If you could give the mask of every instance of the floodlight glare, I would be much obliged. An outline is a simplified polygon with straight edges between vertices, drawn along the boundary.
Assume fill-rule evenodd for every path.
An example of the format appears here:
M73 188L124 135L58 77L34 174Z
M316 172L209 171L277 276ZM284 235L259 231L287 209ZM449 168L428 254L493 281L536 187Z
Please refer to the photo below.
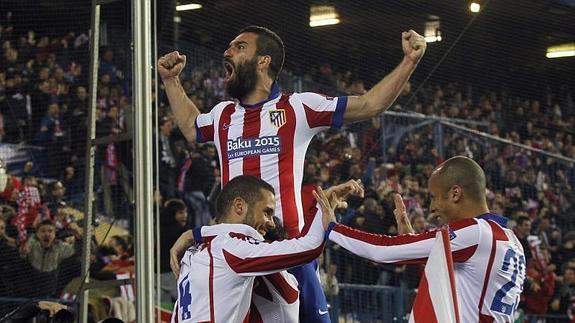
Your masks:
M546 57L549 58L553 58L568 57L575 56L575 43L565 43L567 44L563 44L555 46L548 47L547 50Z
M310 8L310 18L309 23L310 27L314 27L330 25L338 24L340 22L338 13L337 12L335 6L331 5L312 5Z
M176 6L176 11L196 10L202 8L202 5L197 3L189 3L191 4L180 5Z
M473 13L477 13L479 12L481 7L479 3L473 2L472 2L469 7L470 11Z

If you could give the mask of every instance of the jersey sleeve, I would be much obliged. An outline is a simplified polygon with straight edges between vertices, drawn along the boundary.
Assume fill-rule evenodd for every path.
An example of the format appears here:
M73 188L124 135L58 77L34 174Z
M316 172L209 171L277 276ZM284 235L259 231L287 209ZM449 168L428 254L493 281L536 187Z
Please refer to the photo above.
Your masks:
M337 224L329 233L329 239L355 254L373 261L383 263L408 264L425 264L435 241L437 230L434 230L419 234L408 234L396 236L391 236L368 233L351 228L341 224ZM450 224L450 231L451 247L454 262L465 262L475 253L480 239L480 231L479 226L474 219L467 219Z
M195 123L196 133L196 142L200 143L212 141L214 140L214 112L215 108L209 113L203 113L199 115L196 119Z
M316 93L306 92L299 95L302 103L307 121L310 128L329 127L336 129L339 129L343 123L343 118L347 105L347 96L335 97L326 97Z
M195 121L196 135L196 141L199 143L209 142L214 140L214 132L217 126L216 124L224 108L234 102L228 101L223 101L214 106L212 110L208 113L203 113L198 116Z
M228 235L221 235L215 238L214 241L220 240L222 244L222 253L223 257L232 270L239 275L244 276L259 276L281 271L296 266L306 263L318 257L323 250L325 242L326 233L323 229L321 211L319 211L314 220L308 233L302 237L271 242L258 240L252 237L243 235L238 233L231 233Z

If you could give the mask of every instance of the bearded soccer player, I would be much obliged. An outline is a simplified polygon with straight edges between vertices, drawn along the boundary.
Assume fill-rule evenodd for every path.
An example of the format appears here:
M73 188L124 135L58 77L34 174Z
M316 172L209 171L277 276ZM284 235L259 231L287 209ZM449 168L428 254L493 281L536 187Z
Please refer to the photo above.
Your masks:
M514 321L514 313L519 303L526 273L525 254L520 242L511 229L506 228L507 218L489 212L486 200L486 188L484 172L478 164L466 157L456 156L444 162L435 169L428 182L428 189L431 199L430 211L449 227L456 285L456 292L461 322L501 323ZM418 234L404 234L394 237L367 233L337 224L329 234L329 239L357 255L381 263L408 264L425 264L435 241L436 230ZM409 224L401 197L396 205L395 215L402 233L413 231Z
M208 113L201 114L198 108L187 96L178 77L186 64L186 57L175 51L159 58L157 67L180 130L188 140L202 142L213 141L218 151L221 170L222 186L238 175L258 176L273 186L276 192L276 212L290 237L297 237L304 226L301 193L304 160L308 144L318 132L330 128L339 128L344 124L369 119L382 113L394 102L425 52L426 46L424 38L412 30L402 33L401 38L404 57L398 66L364 95L332 98L313 93L281 94L277 79L283 67L285 51L281 38L269 29L257 26L250 26L241 30L224 53L223 61L227 93L236 100L220 102ZM296 276L301 286L306 286L310 289L301 291L301 322L329 322L326 300L314 270L314 264L309 264Z

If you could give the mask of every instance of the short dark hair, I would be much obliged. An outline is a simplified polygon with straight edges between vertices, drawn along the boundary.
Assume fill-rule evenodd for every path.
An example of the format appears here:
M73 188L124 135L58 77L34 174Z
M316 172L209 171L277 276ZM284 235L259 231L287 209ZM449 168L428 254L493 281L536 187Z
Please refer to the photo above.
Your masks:
M172 223L176 214L177 213L186 210L187 208L186 204L180 199L171 199L166 202L165 203L161 211L161 222L164 223Z
M254 203L262 198L261 190L267 190L274 194L275 194L274 188L269 184L258 177L242 175L234 178L225 185L216 200L216 220L219 224L227 215L227 212L231 207L234 200L239 197L246 201L247 205L251 207Z
M526 216L519 216L516 221L517 226L523 225L526 221L527 222L531 220Z
M446 194L453 185L457 185L461 187L467 196L472 200L478 202L484 202L486 198L486 178L483 170L475 161L470 158L462 156L456 156L447 160L440 165L436 173L439 177L441 186L444 190Z
M269 69L269 76L275 80L282 70L285 58L285 47L283 41L276 33L265 27L252 25L241 29L239 33L250 32L258 35L257 42L257 48L256 55L262 56L267 55L271 56L271 61Z
M48 219L44 219L46 220L43 220L38 224L37 229L38 229L42 226L48 225L54 227L55 227L55 225L53 221Z

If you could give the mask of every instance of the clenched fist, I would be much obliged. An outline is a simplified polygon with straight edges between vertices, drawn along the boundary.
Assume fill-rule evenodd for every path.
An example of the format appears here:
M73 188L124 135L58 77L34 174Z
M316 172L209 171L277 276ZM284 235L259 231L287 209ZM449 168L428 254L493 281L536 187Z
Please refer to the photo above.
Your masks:
M426 45L425 38L417 33L413 30L409 30L408 32L402 32L402 46L405 57L409 58L413 63L417 64L423 56L426 49Z
M186 62L186 55L180 55L178 51L174 51L159 58L157 66L158 72L162 80L164 81L171 78L177 78L185 66Z

